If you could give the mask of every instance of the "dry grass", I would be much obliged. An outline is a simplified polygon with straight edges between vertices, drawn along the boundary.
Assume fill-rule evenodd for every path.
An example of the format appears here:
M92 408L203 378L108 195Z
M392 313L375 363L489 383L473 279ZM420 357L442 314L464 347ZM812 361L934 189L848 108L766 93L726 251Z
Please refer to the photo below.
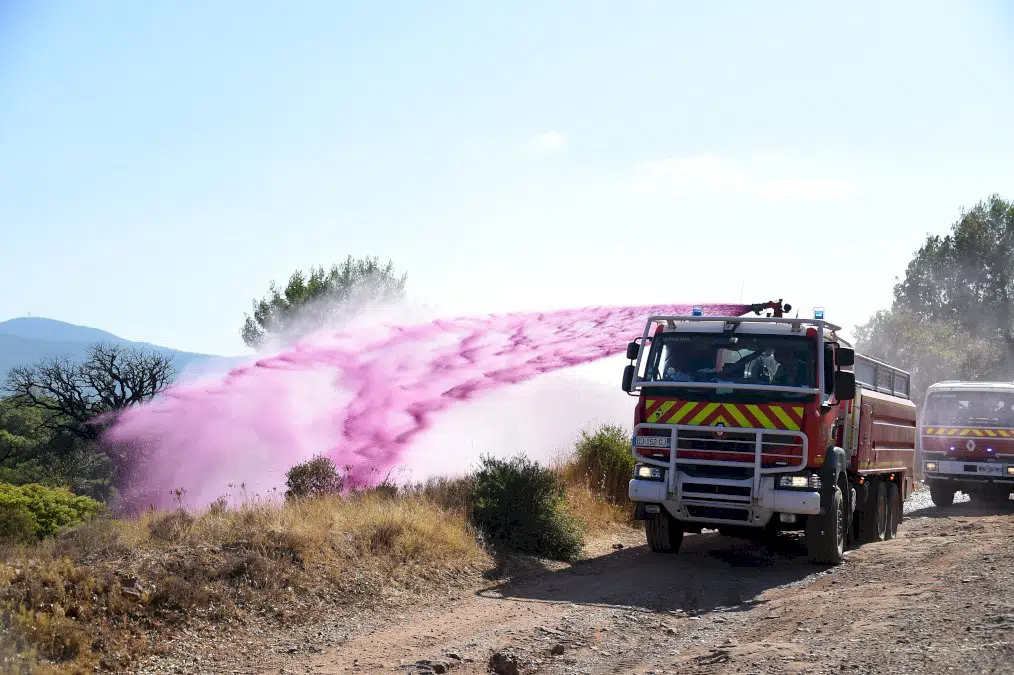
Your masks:
M620 527L630 527L634 521L632 519L632 508L625 508L603 499L599 493L583 485L567 483L567 508L576 519L583 532L589 536L596 536L608 533Z
M574 456L557 457L552 464L566 485L568 509L577 519L586 534L594 536L613 531L618 527L629 527L634 525L632 504L626 499L620 500L616 498L614 486L608 476L598 475L584 463Z
M236 622L252 612L290 621L300 620L298 608L324 602L363 607L383 601L386 590L419 591L465 583L491 564L463 516L417 496L394 497L383 491L373 491L344 499L330 498L280 505L256 504L233 510L215 509L197 517L185 512L151 513L133 520L100 520L40 545L0 550L0 645L0 662L5 672L38 672L31 665L33 652L42 663L58 665L64 673L85 670L123 670L150 651L153 642L166 643L163 632L203 621Z
M219 504L200 515L182 511L147 513L135 519L100 519L33 546L0 548L0 673L124 671L173 644L174 631L200 632L211 627L219 634L269 625L282 626L313 619L323 607L362 609L381 605L393 597L446 591L474 583L494 565L468 521L471 510L472 478L434 478L424 483L399 490L388 484L343 498L333 497L288 503L250 503L234 510ZM610 497L601 480L572 458L559 461L555 467L566 484L568 508L587 536L603 535L630 524L632 509Z
M410 486L404 489L404 493L429 502L449 511L466 515L471 512L474 481L471 476L462 476L458 477L434 477L423 483Z
M552 465L564 482L567 493L567 508L576 519L584 534L594 536L606 533L620 527L632 525L633 508L629 503L618 504L614 502L603 487L604 481L572 456L556 458ZM467 516L471 509L472 479L468 476L453 478L440 477L431 479L425 483L409 487L405 492L447 509Z

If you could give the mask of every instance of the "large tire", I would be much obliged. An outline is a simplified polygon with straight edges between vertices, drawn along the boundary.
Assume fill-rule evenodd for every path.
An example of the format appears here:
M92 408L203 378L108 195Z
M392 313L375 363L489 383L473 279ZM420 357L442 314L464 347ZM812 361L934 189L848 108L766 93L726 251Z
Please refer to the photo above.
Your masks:
M667 512L663 509L661 513L655 515L645 521L646 540L651 552L675 554L679 552L684 536L684 532L677 521Z
M931 483L930 488L930 493L933 504L938 507L947 507L953 505L956 491L953 487L946 486L938 483Z
M887 523L887 490L883 481L877 480L875 484L868 488L874 492L866 501L866 506L857 525L857 538L860 543L870 543L878 541L883 541L886 535Z
M807 521L805 533L809 562L820 564L838 565L842 560L845 546L847 519L843 495L839 486L834 484L827 512L823 514L810 516Z
M899 488L896 483L891 482L887 484L887 525L885 533L885 539L889 540L896 538L898 527L902 517L902 508Z

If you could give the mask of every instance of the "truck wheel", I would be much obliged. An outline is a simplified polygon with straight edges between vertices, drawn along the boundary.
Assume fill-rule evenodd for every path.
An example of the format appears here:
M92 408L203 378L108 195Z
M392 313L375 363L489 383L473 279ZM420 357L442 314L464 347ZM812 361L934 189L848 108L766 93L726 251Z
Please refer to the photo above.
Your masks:
M934 483L930 484L930 494L933 504L938 507L945 507L953 505L956 490L954 488Z
M867 499L866 507L862 514L857 527L857 537L861 543L870 543L884 540L887 528L887 491L883 481L877 480L873 499Z
M887 535L889 516L888 490L885 482L879 481L877 490L876 513L876 531L874 541L884 541Z
M665 510L645 521L646 540L650 550L657 553L678 553L684 536L684 532L675 519Z
M887 485L887 525L885 533L885 539L890 540L896 537L897 531L902 515L900 492L897 484L890 481Z
M834 484L829 509L825 514L810 516L807 521L805 535L809 559L811 563L836 565L840 563L843 557L845 544L847 522L843 497L839 486Z

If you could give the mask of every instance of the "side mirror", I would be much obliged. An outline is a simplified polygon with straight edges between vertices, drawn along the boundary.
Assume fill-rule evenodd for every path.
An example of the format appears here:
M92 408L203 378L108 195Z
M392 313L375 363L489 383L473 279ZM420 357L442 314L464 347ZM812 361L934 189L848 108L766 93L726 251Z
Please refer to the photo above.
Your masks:
M836 351L836 361L838 367L850 367L855 365L855 352L853 348L838 347Z
M839 401L854 400L856 393L856 382L854 373L845 371L837 371L835 374L835 383L834 392L835 398Z
M626 392L630 392L633 384L633 380L635 372L635 365L628 365L624 368L622 380L622 389Z
M628 344L626 350L626 358L629 360L636 360L640 349L639 343L635 341Z

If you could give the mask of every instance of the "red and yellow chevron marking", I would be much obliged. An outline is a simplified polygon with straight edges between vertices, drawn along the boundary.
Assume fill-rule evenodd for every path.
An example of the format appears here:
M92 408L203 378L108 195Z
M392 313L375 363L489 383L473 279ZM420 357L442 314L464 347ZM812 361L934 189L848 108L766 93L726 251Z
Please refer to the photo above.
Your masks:
M922 432L927 435L946 436L965 436L999 438L1014 438L1014 430L1008 429L993 429L977 428L955 427L925 427Z
M696 425L697 426L720 426L744 428L757 428L800 431L803 419L804 407L786 404L739 404L683 401L676 399L645 399L646 422L651 423Z

